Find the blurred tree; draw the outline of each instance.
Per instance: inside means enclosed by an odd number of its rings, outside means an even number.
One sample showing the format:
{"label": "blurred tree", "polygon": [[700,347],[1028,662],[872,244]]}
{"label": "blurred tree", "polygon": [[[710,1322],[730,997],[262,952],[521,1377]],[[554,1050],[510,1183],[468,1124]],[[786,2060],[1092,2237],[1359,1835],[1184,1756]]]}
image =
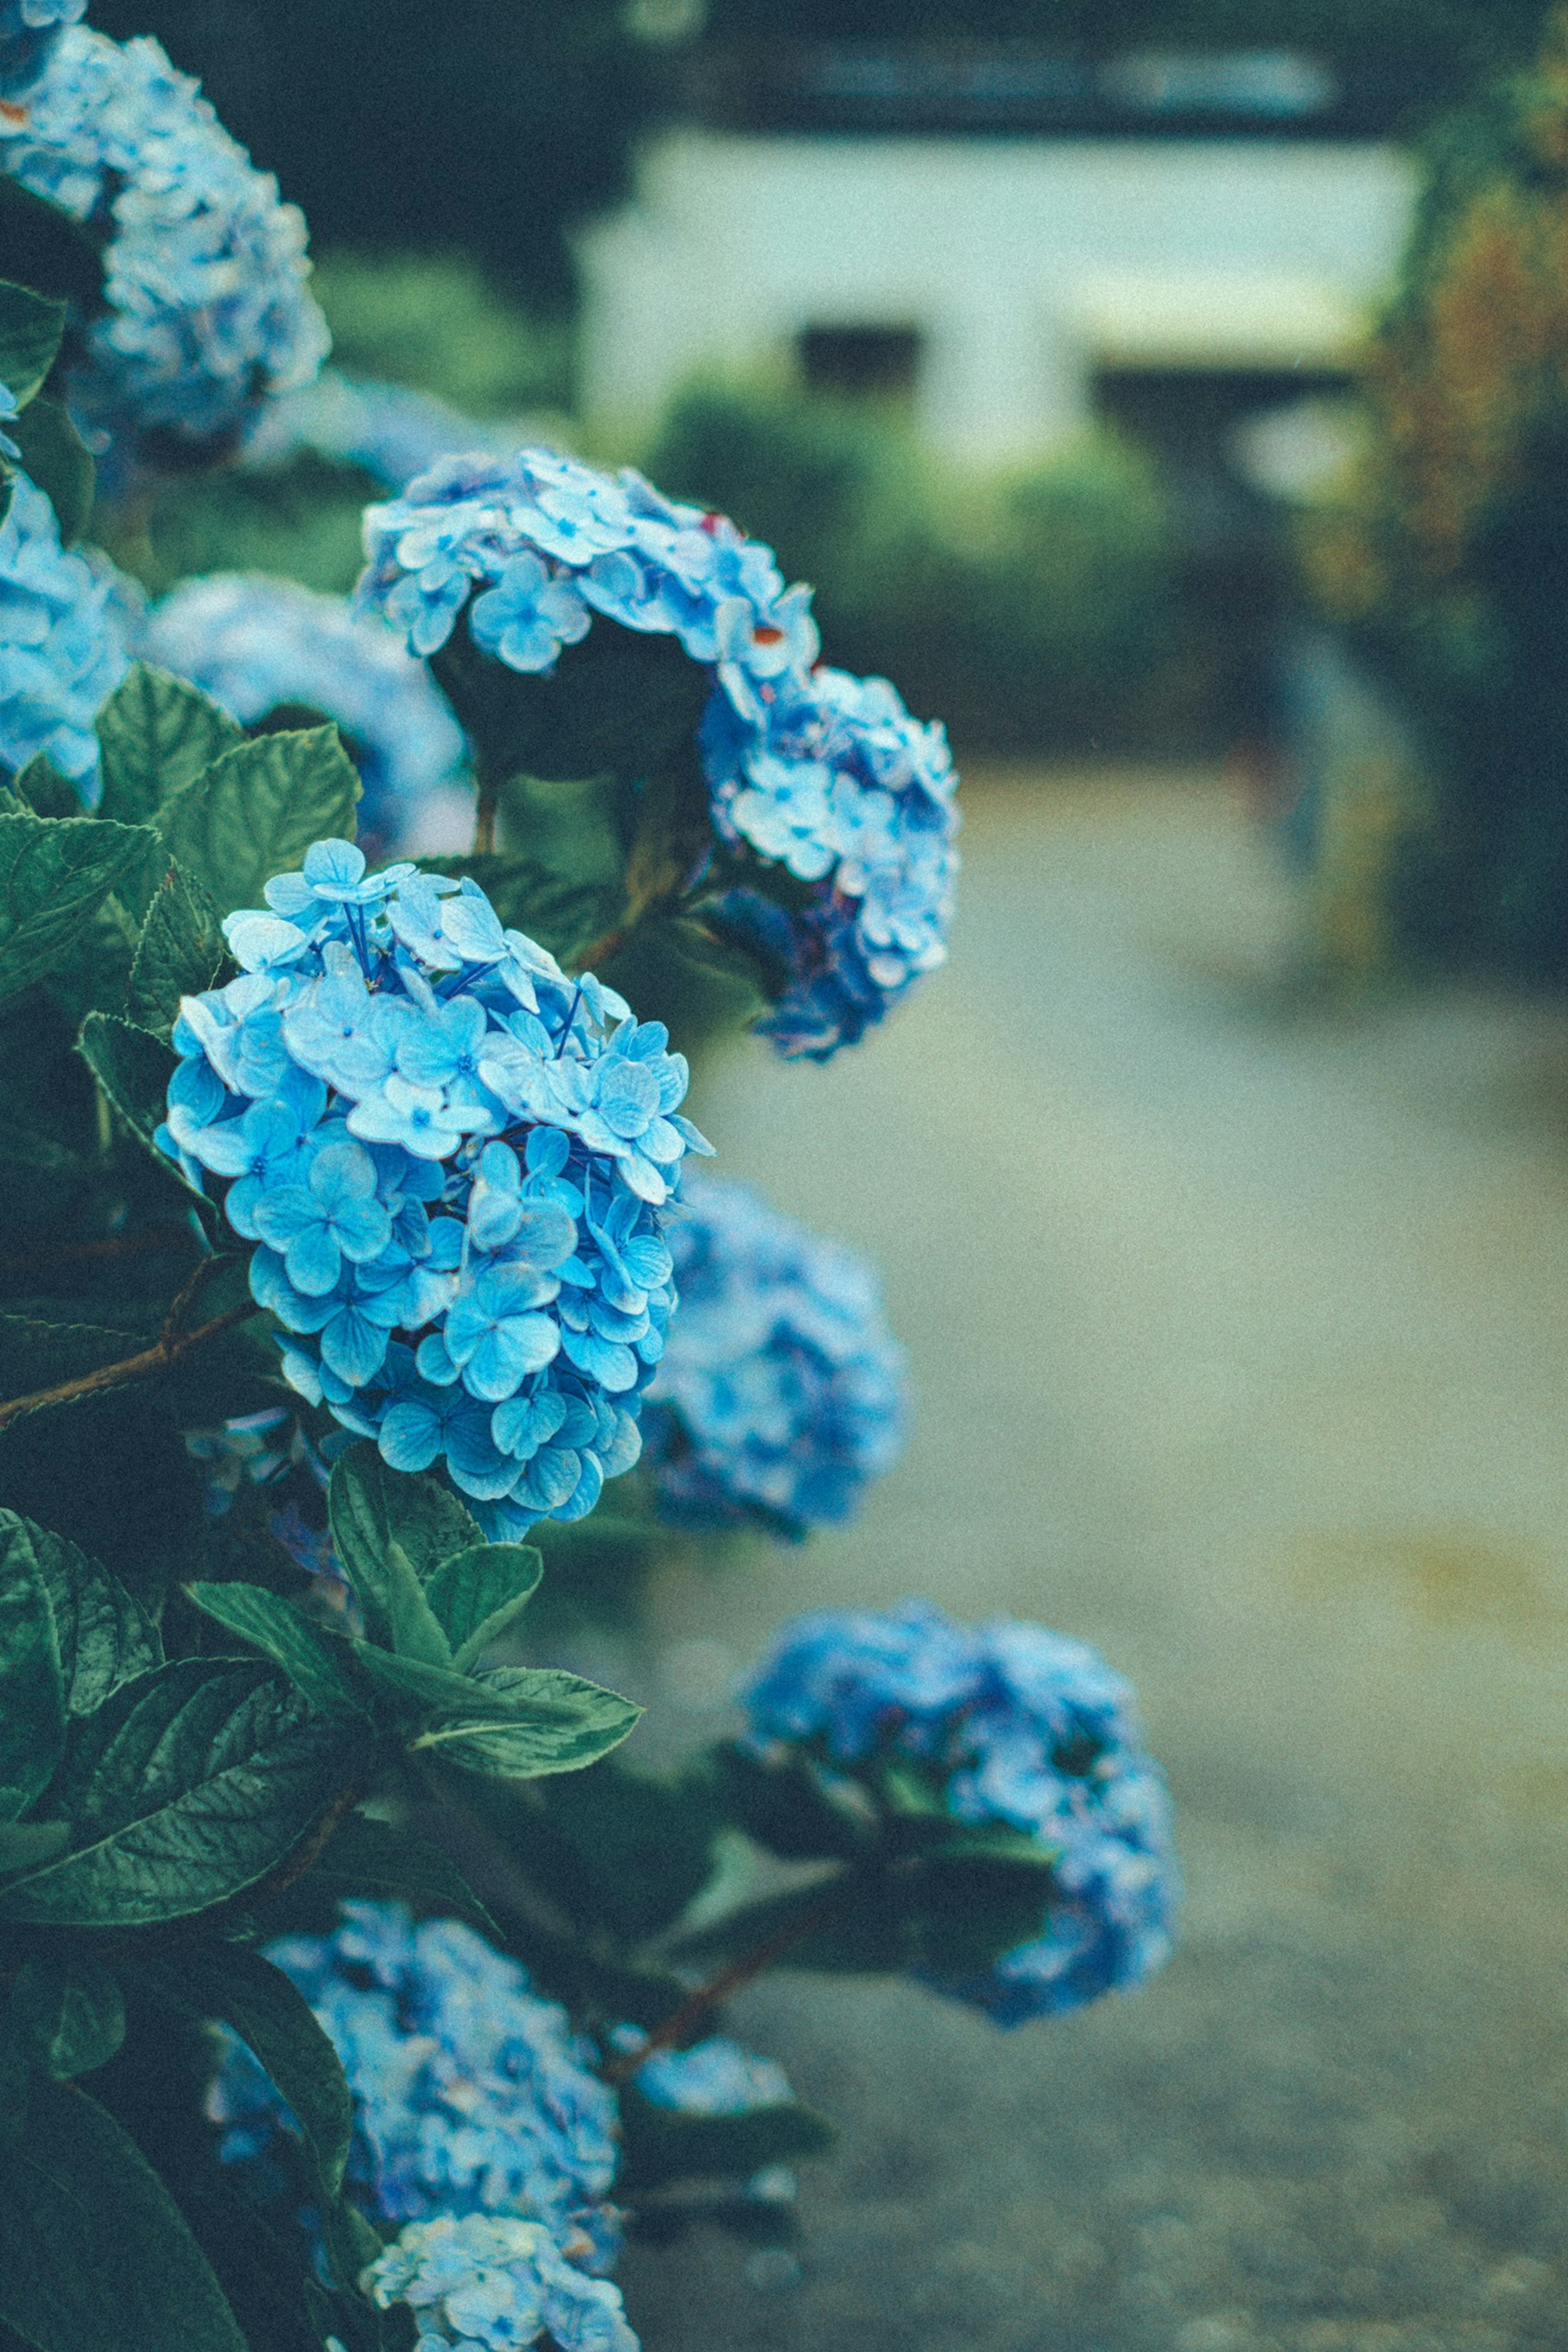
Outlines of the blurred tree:
{"label": "blurred tree", "polygon": [[1402,892],[1405,932],[1426,946],[1479,953],[1516,971],[1559,975],[1568,969],[1568,9],[1554,14],[1539,60],[1445,124],[1428,145],[1428,179],[1397,294],[1375,346],[1367,381],[1370,436],[1350,479],[1307,520],[1303,541],[1309,579],[1322,606],[1380,663],[1424,733],[1435,787],[1430,826],[1405,860]]}
{"label": "blurred tree", "polygon": [[574,220],[616,200],[624,192],[630,143],[654,97],[658,47],[636,36],[618,0],[93,0],[92,23],[118,38],[152,31],[183,68],[200,76],[226,123],[305,209],[316,245],[432,250],[462,247],[535,304],[563,306],[572,287],[565,232]]}

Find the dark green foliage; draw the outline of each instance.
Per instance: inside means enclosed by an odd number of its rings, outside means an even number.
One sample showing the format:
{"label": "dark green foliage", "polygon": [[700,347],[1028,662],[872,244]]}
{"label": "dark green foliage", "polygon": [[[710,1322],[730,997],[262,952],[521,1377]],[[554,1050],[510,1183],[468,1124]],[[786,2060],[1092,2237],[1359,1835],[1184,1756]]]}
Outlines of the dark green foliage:
{"label": "dark green foliage", "polygon": [[641,2096],[632,2085],[623,2093],[621,2105],[624,2155],[618,2179],[625,2192],[635,2197],[687,2179],[744,2180],[763,2168],[826,2152],[836,2137],[831,2123],[800,2103],[754,2109],[742,2116],[693,2116],[658,2107]]}
{"label": "dark green foliage", "polygon": [[276,875],[298,868],[310,845],[324,837],[353,838],[360,782],[334,726],[266,736],[226,750],[195,780],[164,799],[157,813],[158,833],[183,869],[203,887],[220,913],[263,905],[263,885]]}
{"label": "dark green foliage", "polygon": [[126,2021],[124,1997],[116,1977],[89,1951],[37,1953],[23,1964],[12,1990],[11,2010],[35,2059],[54,2080],[68,2080],[100,2068],[113,2056],[123,2040]]}
{"label": "dark green foliage", "polygon": [[122,2128],[84,2093],[33,2074],[23,2132],[0,2155],[0,2210],[5,2216],[6,2257],[0,2266],[0,2318],[38,2352],[147,2352],[151,2345],[180,2346],[183,2352],[247,2352],[244,2340],[211,2270],[174,2200]]}
{"label": "dark green foliage", "polygon": [[135,662],[100,715],[97,727],[100,746],[102,793],[100,814],[128,824],[150,822],[163,803],[200,778],[215,761],[243,740],[243,731],[225,711],[193,687],[143,663]]}
{"label": "dark green foliage", "polygon": [[53,364],[66,327],[66,303],[30,290],[25,285],[0,281],[0,383],[10,390],[19,408],[25,408],[39,392]]}
{"label": "dark green foliage", "polygon": [[32,401],[11,427],[26,474],[48,498],[55,511],[62,544],[69,547],[79,538],[92,511],[95,488],[95,465],[63,402],[39,397]]}
{"label": "dark green foliage", "polygon": [[52,821],[27,814],[0,814],[0,999],[16,994],[48,974],[68,956],[80,953],[82,929],[121,882],[130,876],[154,845],[146,829],[94,819]]}

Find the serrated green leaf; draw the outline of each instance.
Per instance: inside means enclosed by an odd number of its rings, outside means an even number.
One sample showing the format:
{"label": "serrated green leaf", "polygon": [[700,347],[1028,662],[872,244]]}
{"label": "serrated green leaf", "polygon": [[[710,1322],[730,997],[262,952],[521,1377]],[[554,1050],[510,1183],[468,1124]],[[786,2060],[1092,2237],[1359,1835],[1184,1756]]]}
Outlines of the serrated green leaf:
{"label": "serrated green leaf", "polygon": [[125,2130],[82,2092],[34,2076],[24,2129],[0,2157],[0,2208],[5,2221],[5,2260],[0,2263],[0,2320],[37,2352],[146,2352],[177,2346],[180,2352],[248,2352],[243,2336],[213,2273],[172,2197]]}
{"label": "serrated green leaf", "polygon": [[327,1713],[364,1713],[346,1669],[342,1645],[317,1629],[291,1601],[262,1587],[234,1581],[193,1583],[184,1588],[187,1597],[209,1617],[269,1657],[313,1706]]}
{"label": "serrated green leaf", "polygon": [[237,1944],[208,1941],[187,1946],[176,1958],[156,1966],[171,1994],[198,2015],[227,2023],[256,2056],[297,2118],[327,2192],[334,2197],[342,2184],[353,2127],[353,2101],[339,2054],[304,1999],[284,1973],[257,1953]]}
{"label": "serrated green leaf", "polygon": [[11,391],[18,406],[25,409],[33,399],[51,369],[65,331],[67,305],[8,280],[0,280],[0,383]]}
{"label": "serrated green leaf", "polygon": [[362,1441],[347,1449],[333,1468],[329,1492],[329,1517],[339,1559],[374,1623],[387,1624],[390,1619],[389,1548],[395,1538],[422,1587],[444,1560],[483,1542],[479,1526],[452,1492],[435,1479],[391,1471],[373,1444]]}
{"label": "serrated green leaf", "polygon": [[130,979],[126,1010],[132,1021],[149,1033],[166,1039],[177,1017],[181,996],[201,994],[213,984],[226,953],[216,909],[203,887],[172,861],[152,900],[139,937]]}
{"label": "serrated green leaf", "polygon": [[163,803],[157,814],[157,828],[170,852],[205,888],[221,914],[262,905],[265,882],[300,865],[305,852],[319,838],[353,839],[359,780],[334,726],[279,733],[243,742],[226,751],[202,776]]}
{"label": "serrated green leaf", "polygon": [[72,1823],[71,1849],[63,1858],[11,1880],[0,1892],[0,1917],[40,1926],[95,1927],[146,1926],[198,1913],[253,1885],[281,1862],[329,1805],[346,1760],[342,1734],[264,1669],[247,1664],[195,1659],[174,1662],[121,1687],[95,1716],[75,1728],[49,1800]]}
{"label": "serrated green leaf", "polygon": [[621,1744],[644,1711],[631,1701],[559,1669],[496,1668],[466,1677],[384,1653],[362,1642],[354,1646],[372,1678],[425,1725],[412,1746],[443,1762],[471,1771],[521,1779],[583,1769]]}
{"label": "serrated green leaf", "polygon": [[72,546],[87,526],[94,502],[96,470],[93,458],[62,403],[38,396],[10,425],[9,429],[21,452],[23,466],[28,477],[47,498],[54,510],[62,545]]}
{"label": "serrated green leaf", "polygon": [[64,1748],[66,1718],[58,1644],[47,1593],[35,1561],[25,1554],[0,1561],[0,1820],[12,1821],[26,1811],[48,1783]]}
{"label": "serrated green leaf", "polygon": [[624,2154],[616,2180],[633,2196],[689,2179],[745,2179],[764,2168],[821,2154],[832,2147],[837,2136],[828,2119],[794,2100],[734,2115],[689,2116],[656,2105],[638,2091],[635,2075],[619,2095]]}
{"label": "serrated green leaf", "polygon": [[26,2036],[37,2062],[56,2080],[66,2081],[107,2064],[124,2039],[126,2018],[124,1997],[117,1977],[89,1952],[69,1949],[34,1956],[26,1961],[12,1990],[12,2012]]}
{"label": "serrated green leaf", "polygon": [[144,663],[135,662],[97,718],[102,779],[100,814],[127,824],[149,822],[164,803],[197,781],[226,751],[244,741],[243,730],[227,713],[192,685]]}
{"label": "serrated green leaf", "polygon": [[539,1583],[543,1565],[540,1552],[531,1547],[504,1544],[473,1546],[440,1563],[426,1589],[427,1601],[451,1646],[452,1662],[458,1673],[468,1670],[521,1612]]}
{"label": "serrated green leaf", "polygon": [[68,956],[79,953],[84,930],[119,881],[134,871],[153,844],[147,832],[95,818],[55,822],[30,815],[0,815],[0,998],[9,997],[44,977]]}
{"label": "serrated green leaf", "polygon": [[30,1568],[38,1573],[52,1611],[66,1711],[72,1717],[91,1716],[121,1684],[162,1664],[162,1643],[152,1620],[114,1576],[68,1541],[10,1510],[0,1507],[0,1586]]}

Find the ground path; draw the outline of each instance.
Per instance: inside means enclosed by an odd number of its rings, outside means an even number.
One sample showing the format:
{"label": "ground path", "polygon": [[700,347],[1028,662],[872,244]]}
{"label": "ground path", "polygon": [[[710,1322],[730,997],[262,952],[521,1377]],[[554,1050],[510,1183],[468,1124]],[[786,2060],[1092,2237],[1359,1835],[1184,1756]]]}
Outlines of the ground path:
{"label": "ground path", "polygon": [[1179,1958],[1148,1994],[1007,2036],[910,1988],[779,1978],[741,2004],[742,2028],[847,2127],[840,2153],[804,2173],[805,2277],[786,2292],[758,2292],[729,2241],[631,2263],[627,2283],[650,2352],[1491,2352],[1568,2343],[1568,1015],[1458,991],[1334,1008],[1298,989],[1294,902],[1239,807],[1204,777],[987,777],[971,793],[963,910],[952,966],[868,1045],[821,1071],[748,1059],[707,1074],[700,1109],[732,1171],[879,1256],[921,1397],[910,1454],[854,1529],[718,1585],[677,1571],[658,1592],[652,1682],[666,1722],[702,1732],[724,1678],[793,1608],[925,1591],[963,1613],[1028,1613],[1094,1640],[1133,1675],[1177,1793],[1189,1896]]}

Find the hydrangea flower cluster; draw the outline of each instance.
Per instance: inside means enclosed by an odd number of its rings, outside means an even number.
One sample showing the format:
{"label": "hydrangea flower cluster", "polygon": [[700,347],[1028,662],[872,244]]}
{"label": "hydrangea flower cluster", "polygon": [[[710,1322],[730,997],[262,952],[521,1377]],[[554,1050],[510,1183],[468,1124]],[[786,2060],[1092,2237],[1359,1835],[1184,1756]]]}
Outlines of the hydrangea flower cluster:
{"label": "hydrangea flower cluster", "polygon": [[0,0],[0,97],[13,99],[37,79],[64,28],[78,23],[85,13],[87,0]]}
{"label": "hydrangea flower cluster", "polygon": [[11,504],[0,529],[0,764],[15,774],[40,752],[89,800],[95,793],[99,756],[94,718],[128,667],[124,625],[115,582],[106,569],[62,547],[53,508],[45,494],[21,474],[13,477]]}
{"label": "hydrangea flower cluster", "polygon": [[446,698],[384,624],[353,612],[343,599],[310,591],[293,582],[255,574],[220,573],[184,583],[150,612],[138,649],[145,659],[195,683],[247,726],[282,704],[305,704],[339,723],[357,753],[364,793],[360,810],[361,831],[391,846],[403,841],[416,824],[428,828],[431,802],[446,793],[462,809],[461,840],[472,832],[472,794],[458,780],[465,755],[464,739]]}
{"label": "hydrangea flower cluster", "polygon": [[[442,2216],[516,2215],[542,2223],[559,2246],[595,2267],[607,2267],[617,2247],[617,2217],[605,2201],[617,2162],[616,2096],[593,2071],[593,2046],[572,2034],[564,2010],[533,1994],[526,1971],[458,1921],[432,1919],[416,1924],[402,1904],[350,1901],[332,1937],[289,1936],[268,1947],[266,1955],[295,1982],[338,2051],[357,2105],[348,2181],[369,2210],[395,2225]],[[219,2151],[226,2161],[263,2166],[289,2117],[275,2088],[244,2044],[230,2037],[209,2107],[213,2119],[226,2127]]]}
{"label": "hydrangea flower cluster", "polygon": [[669,1232],[682,1307],[649,1392],[647,1431],[664,1515],[682,1524],[711,1527],[757,1521],[795,1538],[852,1515],[868,1481],[889,1468],[902,1447],[905,1419],[904,1360],[886,1322],[876,1273],[862,1257],[774,1211],[753,1188],[729,1181],[689,1179],[682,1195],[688,1213]]}
{"label": "hydrangea flower cluster", "polygon": [[183,1003],[173,1040],[180,1055],[158,1140],[195,1183],[220,1178],[229,1225],[252,1243],[251,1292],[283,1325],[283,1370],[297,1391],[377,1445],[394,1469],[422,1472],[441,1462],[493,1539],[515,1537],[542,1517],[582,1517],[640,1452],[639,1395],[660,1357],[676,1293],[662,1224],[686,1152],[711,1149],[679,1110],[689,1075],[661,1024],[637,1022],[616,994],[585,974],[574,984],[547,953],[500,920],[476,884],[419,875],[406,863],[367,876],[363,854],[348,843],[322,842],[307,853],[303,870],[267,884],[268,909],[230,915],[224,929],[241,977]]}
{"label": "hydrangea flower cluster", "polygon": [[[714,2036],[683,2050],[659,2050],[647,2059],[632,2078],[638,2092],[653,2105],[685,2116],[709,2117],[738,2116],[793,2103],[794,2094],[784,2071],[774,2062],[752,2053],[725,2036]],[[609,2037],[615,2049],[631,2055],[646,2042],[647,2033],[633,2025],[616,2027]]]}
{"label": "hydrangea flower cluster", "polygon": [[788,992],[765,1027],[784,1054],[825,1056],[858,1038],[920,975],[943,961],[956,873],[954,776],[942,729],[913,722],[889,684],[815,668],[819,642],[805,587],[786,588],[770,549],[744,538],[728,520],[666,499],[630,468],[615,478],[552,451],[531,447],[506,460],[480,456],[450,457],[411,482],[401,499],[366,510],[367,569],[358,594],[406,632],[411,651],[427,656],[445,645],[467,603],[469,633],[479,650],[521,674],[547,673],[599,614],[632,630],[671,635],[715,678],[700,733],[717,841],[779,866],[814,887],[805,916],[787,913],[759,890],[732,891],[725,909],[732,929],[763,946],[791,972]]}
{"label": "hydrangea flower cluster", "polygon": [[323,317],[307,289],[306,226],[297,207],[281,203],[276,180],[256,170],[190,79],[176,72],[156,41],[142,37],[121,45],[78,25],[56,40],[33,87],[0,114],[0,169],[105,235],[105,313],[84,326],[85,364],[73,378],[72,395],[89,426],[110,436],[128,436],[198,452],[242,433],[268,394],[310,381],[331,345]]}
{"label": "hydrangea flower cluster", "polygon": [[841,1045],[856,1043],[925,973],[945,962],[958,866],[954,772],[942,727],[913,720],[890,683],[819,667],[803,687],[791,680],[750,718],[716,699],[703,725],[704,750],[716,823],[725,838],[742,840],[816,888],[805,910],[790,915],[758,890],[728,892],[723,910],[730,929],[760,944],[790,970],[789,985],[761,1027],[786,1057],[828,1058]]}
{"label": "hydrangea flower cluster", "polygon": [[244,460],[248,468],[279,464],[302,449],[359,468],[395,493],[452,450],[511,446],[515,429],[469,418],[437,396],[405,384],[353,377],[327,366],[313,383],[272,403],[247,445]]}
{"label": "hydrangea flower cluster", "polygon": [[1067,2010],[1146,1979],[1166,1961],[1178,1889],[1167,1788],[1141,1738],[1131,1687],[1092,1648],[1037,1626],[1008,1620],[966,1628],[923,1601],[909,1601],[885,1614],[816,1612],[787,1625],[744,1696],[752,1746],[765,1755],[782,1743],[805,1743],[830,1760],[852,1767],[883,1757],[915,1759],[942,1776],[948,1811],[964,1823],[1002,1825],[1033,1833],[1058,1852],[1049,1922],[1042,1937],[1008,1953],[988,1972],[938,1982],[938,1990],[980,2008],[1003,2025]]}
{"label": "hydrangea flower cluster", "polygon": [[619,2291],[604,2280],[586,2276],[564,2259],[546,2231],[532,2221],[476,2215],[410,2224],[363,2274],[362,2285],[380,2310],[404,2304],[413,2311],[419,2329],[415,2352],[518,2352],[546,2338],[562,2352],[638,2352],[638,2340],[626,2320]]}

